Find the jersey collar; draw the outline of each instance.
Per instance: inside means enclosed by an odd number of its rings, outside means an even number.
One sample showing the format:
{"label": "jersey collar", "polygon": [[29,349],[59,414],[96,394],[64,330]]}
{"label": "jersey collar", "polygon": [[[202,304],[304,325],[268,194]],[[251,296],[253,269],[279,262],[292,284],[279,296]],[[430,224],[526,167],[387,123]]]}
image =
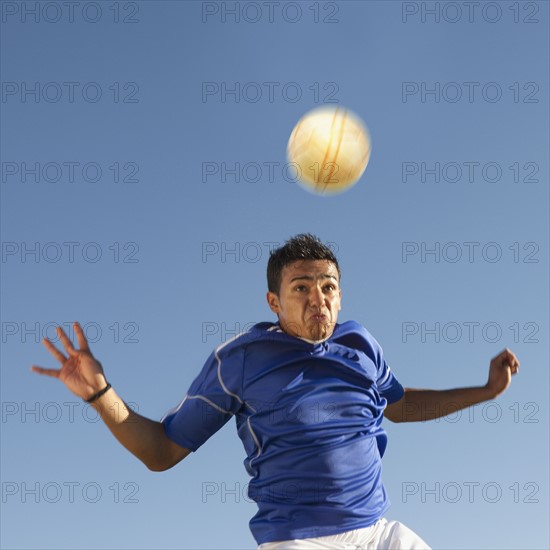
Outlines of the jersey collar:
{"label": "jersey collar", "polygon": [[[319,340],[312,340],[297,336],[293,336],[293,337],[301,340],[313,345],[317,345],[327,341],[334,336],[335,331],[338,326],[338,324],[337,323],[331,335],[323,339]],[[275,330],[278,332],[291,336],[293,335],[288,335],[281,327],[279,323],[275,323],[271,330]]]}

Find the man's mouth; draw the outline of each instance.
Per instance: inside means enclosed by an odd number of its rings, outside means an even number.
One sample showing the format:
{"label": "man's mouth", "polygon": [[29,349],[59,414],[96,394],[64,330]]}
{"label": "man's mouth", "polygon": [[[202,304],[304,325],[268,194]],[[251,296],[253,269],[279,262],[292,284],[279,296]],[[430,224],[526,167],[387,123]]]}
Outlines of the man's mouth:
{"label": "man's mouth", "polygon": [[321,314],[316,314],[311,316],[311,320],[312,320],[317,323],[327,323],[328,319],[327,315]]}

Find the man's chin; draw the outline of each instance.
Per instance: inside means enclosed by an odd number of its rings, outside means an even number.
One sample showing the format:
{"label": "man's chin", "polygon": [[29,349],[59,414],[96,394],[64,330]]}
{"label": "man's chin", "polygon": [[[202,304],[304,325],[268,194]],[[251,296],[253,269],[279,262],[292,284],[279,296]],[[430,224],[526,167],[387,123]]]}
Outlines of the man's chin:
{"label": "man's chin", "polygon": [[334,329],[334,324],[322,323],[316,323],[309,326],[308,329],[308,334],[307,338],[314,341],[323,340],[331,336]]}

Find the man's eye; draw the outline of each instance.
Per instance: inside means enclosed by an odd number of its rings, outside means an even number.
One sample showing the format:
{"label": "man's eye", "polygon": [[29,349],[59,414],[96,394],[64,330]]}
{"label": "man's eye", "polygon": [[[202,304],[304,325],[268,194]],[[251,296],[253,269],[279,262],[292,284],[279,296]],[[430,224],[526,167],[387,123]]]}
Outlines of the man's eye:
{"label": "man's eye", "polygon": [[335,290],[335,286],[333,285],[327,285],[324,287],[326,291],[333,291]]}
{"label": "man's eye", "polygon": [[297,291],[302,292],[306,290],[306,287],[303,285],[298,285],[296,288]]}

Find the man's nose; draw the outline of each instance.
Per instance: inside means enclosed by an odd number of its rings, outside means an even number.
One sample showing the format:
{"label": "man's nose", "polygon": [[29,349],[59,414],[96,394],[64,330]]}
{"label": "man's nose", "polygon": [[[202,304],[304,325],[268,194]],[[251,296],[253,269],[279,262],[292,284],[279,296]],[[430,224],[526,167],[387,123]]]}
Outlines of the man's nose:
{"label": "man's nose", "polygon": [[324,298],[324,296],[322,290],[320,286],[316,286],[312,288],[310,295],[310,304],[314,307],[319,307],[323,304]]}

